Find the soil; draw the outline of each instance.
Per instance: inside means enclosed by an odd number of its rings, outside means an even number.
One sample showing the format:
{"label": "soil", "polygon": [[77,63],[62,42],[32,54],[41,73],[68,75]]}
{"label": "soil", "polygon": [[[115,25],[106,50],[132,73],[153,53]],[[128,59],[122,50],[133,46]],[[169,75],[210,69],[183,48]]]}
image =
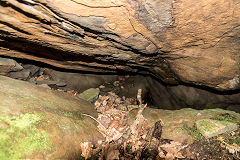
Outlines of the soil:
{"label": "soil", "polygon": [[227,160],[240,159],[240,154],[233,154],[229,153],[229,152],[226,148],[222,147],[221,146],[221,142],[219,141],[215,138],[210,138],[212,139],[201,139],[200,141],[196,141],[192,144],[189,146],[190,150],[193,154],[192,158],[194,159],[198,159],[215,160]]}
{"label": "soil", "polygon": [[[185,160],[239,160],[240,158],[240,154],[238,153],[233,154],[229,152],[226,148],[222,147],[220,142],[214,138],[212,138],[207,140],[205,139],[199,140],[201,141],[196,141],[183,150],[181,150],[182,155],[186,158],[174,158],[174,160],[178,159]],[[160,160],[169,159],[167,158],[160,158],[158,155],[158,150],[157,148],[153,148],[149,149],[150,148],[144,148],[143,150],[134,152],[129,152],[131,151],[124,152],[124,149],[122,144],[115,149],[119,150],[119,156],[121,160],[136,160],[136,156],[140,160],[151,160],[149,159],[156,160],[154,159]],[[99,159],[98,155],[102,155],[103,154],[103,150],[102,150],[95,155],[90,158],[91,159]],[[160,141],[159,145],[168,143],[172,140],[169,140],[165,139]],[[105,155],[102,156],[104,160],[107,156],[106,152]],[[165,152],[166,156],[167,152]],[[113,145],[115,144],[110,144]]]}

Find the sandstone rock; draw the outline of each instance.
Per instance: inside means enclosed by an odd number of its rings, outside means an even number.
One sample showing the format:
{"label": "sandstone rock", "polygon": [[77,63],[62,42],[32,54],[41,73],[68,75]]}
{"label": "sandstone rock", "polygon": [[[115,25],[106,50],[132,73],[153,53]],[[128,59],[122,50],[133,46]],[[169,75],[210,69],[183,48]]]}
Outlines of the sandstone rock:
{"label": "sandstone rock", "polygon": [[51,160],[56,159],[75,159],[75,156],[81,154],[81,142],[89,142],[93,144],[96,144],[98,140],[102,140],[102,135],[97,131],[96,122],[89,118],[80,114],[85,113],[96,117],[97,114],[92,105],[85,101],[81,100],[66,93],[54,91],[36,86],[27,82],[16,80],[6,77],[0,76],[0,147],[0,159],[47,159]]}
{"label": "sandstone rock", "polygon": [[23,68],[29,70],[31,74],[32,77],[37,76],[38,76],[39,70],[40,72],[40,67],[36,66],[37,65],[27,64],[22,64]]}
{"label": "sandstone rock", "polygon": [[15,61],[16,60],[5,58],[0,58],[0,73],[1,75],[5,75],[10,72],[13,71],[20,71],[24,68],[19,64]]}
{"label": "sandstone rock", "polygon": [[13,79],[27,80],[29,77],[31,72],[29,71],[31,70],[26,69],[16,72],[10,72],[8,75],[8,77],[15,78]]}
{"label": "sandstone rock", "polygon": [[[136,97],[137,91],[140,87],[142,90],[142,98],[150,105],[152,105],[157,108],[174,110],[172,109],[180,109],[184,107],[192,108],[197,109],[201,109],[220,108],[232,110],[240,113],[240,100],[239,98],[240,94],[238,91],[234,92],[216,92],[212,90],[209,90],[205,88],[197,88],[192,86],[180,85],[167,85],[163,83],[159,82],[151,77],[139,75],[131,76],[124,80],[120,81],[120,83],[124,87],[114,87],[114,88],[120,97],[124,96],[129,97]],[[108,89],[101,89],[102,92]]]}
{"label": "sandstone rock", "polygon": [[206,138],[210,138],[216,136],[220,134],[227,133],[237,130],[239,126],[237,124],[229,122],[223,121],[214,120],[210,119],[202,119],[197,121],[196,120],[196,124],[197,128],[202,135]]}
{"label": "sandstone rock", "polygon": [[70,0],[47,1],[43,0],[26,1],[6,0],[0,4],[1,13],[1,21],[0,54],[9,56],[29,59],[46,63],[59,67],[83,71],[116,73],[123,72],[142,73],[152,75],[158,79],[166,83],[175,84],[181,82],[210,87],[219,90],[234,90],[240,88],[239,82],[240,74],[239,66],[240,34],[239,30],[240,8],[238,1],[211,0],[183,0],[179,1],[167,0],[162,1],[150,0],[138,0],[134,1],[126,0],[116,0],[114,1],[104,0],[98,3],[94,1],[86,1],[82,0],[78,2]]}
{"label": "sandstone rock", "polygon": [[97,99],[99,95],[100,91],[99,88],[91,88],[79,94],[78,96],[83,99],[90,102],[90,103],[94,103]]}
{"label": "sandstone rock", "polygon": [[103,84],[108,82],[109,83],[113,82],[117,79],[117,75],[106,75],[92,74],[69,72],[59,71],[51,69],[45,69],[44,71],[44,75],[45,74],[52,78],[54,81],[66,83],[66,85],[65,87],[61,87],[61,89],[70,90],[75,90],[79,92],[80,93],[90,88],[96,88]]}
{"label": "sandstone rock", "polygon": [[[180,109],[184,106],[186,107],[198,109],[215,108],[222,108],[226,109],[228,108],[239,113],[240,113],[240,98],[239,100],[240,93],[238,92],[228,93],[214,92],[213,90],[209,90],[205,88],[197,88],[192,86],[178,85],[165,85],[153,79],[146,77],[145,84],[146,84],[147,92],[149,93],[149,97],[151,97],[153,104],[159,108],[172,109]],[[230,107],[228,106],[233,105]],[[144,78],[143,76],[142,79]]]}

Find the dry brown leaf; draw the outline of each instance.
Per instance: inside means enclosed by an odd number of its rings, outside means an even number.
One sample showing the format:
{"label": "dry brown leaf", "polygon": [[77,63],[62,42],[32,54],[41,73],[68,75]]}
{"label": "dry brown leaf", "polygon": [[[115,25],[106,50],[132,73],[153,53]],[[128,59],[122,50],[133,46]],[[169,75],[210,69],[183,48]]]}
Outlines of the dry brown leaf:
{"label": "dry brown leaf", "polygon": [[144,131],[147,125],[147,119],[145,118],[144,117],[142,114],[143,109],[145,109],[140,108],[137,115],[135,120],[131,126],[130,125],[131,133],[137,137],[139,137],[137,136],[143,134],[143,129]]}
{"label": "dry brown leaf", "polygon": [[132,152],[138,151],[142,145],[142,142],[140,141],[136,141],[132,143]]}
{"label": "dry brown leaf", "polygon": [[186,157],[191,158],[189,159],[194,159],[194,154],[190,151],[190,147],[187,147],[186,150]]}
{"label": "dry brown leaf", "polygon": [[224,140],[225,139],[221,136],[219,136],[218,135],[217,140],[223,142]]}
{"label": "dry brown leaf", "polygon": [[228,153],[234,154],[240,152],[240,147],[236,144],[234,143],[230,145],[231,144],[225,143],[225,148],[230,152]]}
{"label": "dry brown leaf", "polygon": [[111,120],[109,116],[102,114],[101,113],[98,117],[98,121],[106,128],[108,128],[111,122]]}
{"label": "dry brown leaf", "polygon": [[98,101],[97,101],[94,103],[95,107],[96,108],[97,108],[101,106],[101,103]]}
{"label": "dry brown leaf", "polygon": [[91,155],[92,150],[92,146],[91,142],[83,142],[80,144],[81,148],[81,153],[82,151],[81,155],[86,159],[90,157]]}
{"label": "dry brown leaf", "polygon": [[[163,158],[167,159],[172,160],[176,157],[177,158],[186,158],[180,153],[180,149],[181,151],[184,147],[181,143],[173,141],[169,142],[171,143],[164,144],[160,146],[159,145],[158,151],[159,149],[159,155],[162,159]],[[165,157],[165,154],[162,154],[163,150],[168,153],[166,155]],[[161,157],[162,156],[164,157]]]}
{"label": "dry brown leaf", "polygon": [[116,160],[114,159],[118,160],[119,158],[120,153],[116,144],[107,144],[103,149],[103,153],[102,158],[108,160]]}
{"label": "dry brown leaf", "polygon": [[67,93],[75,96],[79,93],[78,92],[74,90],[69,90],[71,91],[67,91]]}
{"label": "dry brown leaf", "polygon": [[226,148],[230,153],[234,154],[238,152],[240,152],[240,148],[237,144],[233,143],[234,144],[229,144],[225,142],[223,137],[221,136],[220,136],[216,139],[218,140],[222,143],[219,145],[223,148]]}

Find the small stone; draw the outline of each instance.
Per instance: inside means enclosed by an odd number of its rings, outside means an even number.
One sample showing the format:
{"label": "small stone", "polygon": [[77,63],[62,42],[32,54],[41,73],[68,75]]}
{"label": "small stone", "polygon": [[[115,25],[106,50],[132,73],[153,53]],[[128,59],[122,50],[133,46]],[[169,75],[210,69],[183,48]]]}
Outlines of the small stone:
{"label": "small stone", "polygon": [[79,97],[85,100],[91,102],[89,103],[94,103],[97,99],[99,95],[100,91],[99,88],[91,88],[79,94],[78,97]]}
{"label": "small stone", "polygon": [[30,64],[23,64],[23,67],[24,69],[28,69],[30,71],[30,75],[32,76],[36,76],[38,73],[40,69],[40,67]]}
{"label": "small stone", "polygon": [[78,92],[74,90],[68,90],[70,91],[65,91],[69,94],[75,96],[79,93]]}
{"label": "small stone", "polygon": [[56,86],[61,87],[63,87],[67,85],[65,82],[58,82],[57,81]]}
{"label": "small stone", "polygon": [[10,72],[13,71],[20,71],[24,68],[19,64],[15,61],[16,60],[5,58],[0,58],[0,73],[1,75],[5,75]]}
{"label": "small stone", "polygon": [[201,113],[197,113],[196,117],[197,116],[201,116],[202,114]]}
{"label": "small stone", "polygon": [[196,126],[199,132],[206,138],[210,138],[218,135],[221,134],[228,132],[230,132],[234,131],[238,129],[238,125],[237,124],[225,121],[221,121],[209,119],[201,119],[196,121]]}
{"label": "small stone", "polygon": [[15,79],[26,80],[28,79],[30,75],[30,71],[27,69],[25,70],[24,68],[24,70],[16,72],[11,72],[7,75],[10,77]]}

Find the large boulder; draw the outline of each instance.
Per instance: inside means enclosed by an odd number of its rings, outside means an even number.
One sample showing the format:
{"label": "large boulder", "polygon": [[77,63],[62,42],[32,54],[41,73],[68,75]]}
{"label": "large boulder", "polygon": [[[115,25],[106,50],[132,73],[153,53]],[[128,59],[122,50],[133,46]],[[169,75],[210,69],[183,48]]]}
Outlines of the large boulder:
{"label": "large boulder", "polygon": [[104,139],[97,129],[96,124],[91,118],[81,115],[84,113],[96,117],[97,114],[92,105],[85,101],[67,94],[39,87],[35,85],[22,81],[16,80],[6,77],[0,76],[0,154],[0,159],[7,159],[11,160],[20,159],[75,159],[80,157],[81,153],[81,143],[87,142],[91,142],[92,144],[96,144],[98,140]]}

